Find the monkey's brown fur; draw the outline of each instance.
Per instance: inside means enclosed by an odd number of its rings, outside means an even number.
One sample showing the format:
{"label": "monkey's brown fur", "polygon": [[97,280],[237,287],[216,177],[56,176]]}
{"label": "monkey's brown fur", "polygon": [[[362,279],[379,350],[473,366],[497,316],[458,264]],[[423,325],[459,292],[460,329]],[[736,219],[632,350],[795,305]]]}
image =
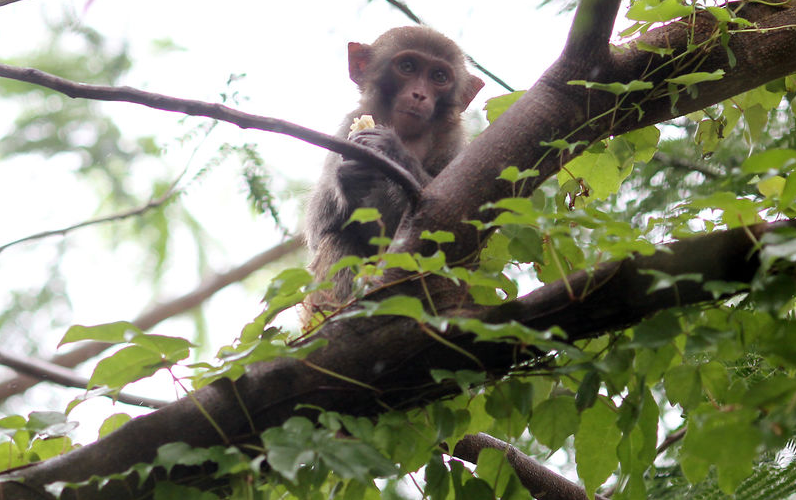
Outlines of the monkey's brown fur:
{"label": "monkey's brown fur", "polygon": [[[455,43],[432,29],[424,27],[404,27],[390,30],[378,38],[372,45],[349,43],[349,70],[351,78],[359,86],[361,97],[359,107],[347,116],[337,135],[346,138],[353,118],[367,114],[373,116],[378,128],[357,132],[351,140],[377,149],[400,164],[424,187],[464,146],[467,139],[459,117],[484,84],[480,79],[467,73],[463,53]],[[376,207],[381,214],[386,236],[392,236],[408,204],[407,197],[400,187],[366,163],[346,159],[332,152],[327,158],[323,172],[309,200],[305,235],[313,257],[309,267],[318,280],[325,280],[332,265],[345,255],[370,256],[377,248],[368,243],[371,238],[379,235],[380,229],[376,222],[343,226],[357,207]],[[312,294],[306,302],[308,310],[333,309],[352,295],[352,272],[344,269],[333,277],[334,289]]]}

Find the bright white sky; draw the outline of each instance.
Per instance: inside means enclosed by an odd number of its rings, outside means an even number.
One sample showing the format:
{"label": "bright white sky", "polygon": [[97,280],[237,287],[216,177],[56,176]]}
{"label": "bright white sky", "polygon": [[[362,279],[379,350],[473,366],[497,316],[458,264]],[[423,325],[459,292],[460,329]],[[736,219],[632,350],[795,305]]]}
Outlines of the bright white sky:
{"label": "bright white sky", "polygon": [[[237,106],[248,112],[285,119],[332,134],[357,101],[357,92],[347,73],[346,50],[347,41],[371,42],[386,29],[412,23],[383,0],[308,0],[292,2],[117,1],[97,0],[61,1],[25,0],[0,8],[0,62],[45,44],[42,16],[58,18],[63,7],[75,11],[82,22],[109,37],[115,43],[129,42],[135,65],[122,84],[182,98],[216,101],[230,73],[246,73],[248,77],[234,88],[251,100]],[[409,6],[430,25],[458,42],[467,53],[518,90],[528,88],[557,57],[566,37],[571,15],[555,16],[555,9],[536,10],[537,2],[457,0],[409,1]],[[171,266],[161,290],[154,292],[140,276],[140,255],[132,245],[122,245],[114,252],[101,243],[101,230],[85,229],[68,235],[75,248],[69,251],[63,262],[73,307],[72,323],[89,324],[132,319],[154,300],[166,299],[189,291],[196,285],[194,255],[189,245],[173,248]],[[0,244],[42,230],[57,228],[98,215],[93,193],[73,180],[68,157],[48,159],[28,157],[0,164]],[[190,189],[184,201],[217,241],[209,251],[214,268],[225,271],[280,241],[268,218],[251,218],[242,193],[238,169],[216,168],[207,178]],[[183,149],[176,140],[199,121],[179,124],[180,116],[125,103],[108,103],[103,106],[130,139],[153,134],[169,148],[162,162],[153,162],[135,171],[144,194],[151,180],[168,171],[175,175],[185,167],[193,147]],[[291,138],[263,132],[243,132],[231,125],[222,125],[211,146],[204,148],[192,164],[194,173],[222,141],[259,143],[261,154],[281,186],[292,180],[313,181],[319,174],[325,151]],[[230,343],[243,325],[259,312],[265,279],[249,286],[230,286],[208,303],[209,328],[216,346]],[[0,309],[4,306],[8,290],[40,284],[59,238],[53,238],[15,247],[0,254]],[[31,409],[63,410],[64,400],[45,387],[14,404],[14,411],[25,413]],[[122,404],[112,409],[107,401],[97,401],[79,406],[72,416],[80,421],[118,411],[138,413]],[[64,330],[50,331],[50,318],[39,318],[34,336],[45,339],[41,350],[51,353]],[[191,322],[177,318],[155,328],[156,333],[190,337]],[[506,92],[481,74],[487,84],[469,109],[481,109],[486,99]],[[169,39],[185,50],[163,54],[153,49],[153,40]],[[139,384],[135,390],[163,394],[157,387],[172,387],[168,380]],[[14,112],[0,105],[0,134],[10,128]],[[288,224],[294,224],[298,201],[285,211]],[[93,439],[93,431],[80,436],[83,442]]]}

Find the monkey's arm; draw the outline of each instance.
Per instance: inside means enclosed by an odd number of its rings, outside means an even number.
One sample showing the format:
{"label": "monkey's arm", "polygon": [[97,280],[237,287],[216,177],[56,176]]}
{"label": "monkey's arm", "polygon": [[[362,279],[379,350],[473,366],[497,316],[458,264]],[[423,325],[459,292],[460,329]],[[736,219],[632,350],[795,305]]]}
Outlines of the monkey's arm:
{"label": "monkey's arm", "polygon": [[[433,178],[424,169],[421,161],[407,149],[394,129],[382,126],[378,126],[356,132],[350,139],[355,142],[377,150],[393,160],[411,174],[421,187],[425,187]],[[384,176],[371,168],[367,170],[377,177]],[[407,198],[411,199],[415,193],[406,193]],[[362,168],[368,166],[364,164]]]}
{"label": "monkey's arm", "polygon": [[[339,233],[343,224],[347,221],[357,207],[373,207],[378,209],[389,226],[395,225],[403,212],[418,193],[407,193],[405,187],[395,182],[388,180],[383,172],[375,168],[367,162],[342,158],[338,155],[332,154],[327,159],[322,176],[311,197],[308,207],[306,235],[308,244],[311,250],[317,250],[319,240],[326,234]],[[397,134],[391,129],[380,126],[355,133],[352,137],[353,141],[377,150],[397,163],[423,187],[429,183],[432,178],[422,167],[421,162],[405,148]],[[355,234],[366,241],[371,235],[372,230]]]}

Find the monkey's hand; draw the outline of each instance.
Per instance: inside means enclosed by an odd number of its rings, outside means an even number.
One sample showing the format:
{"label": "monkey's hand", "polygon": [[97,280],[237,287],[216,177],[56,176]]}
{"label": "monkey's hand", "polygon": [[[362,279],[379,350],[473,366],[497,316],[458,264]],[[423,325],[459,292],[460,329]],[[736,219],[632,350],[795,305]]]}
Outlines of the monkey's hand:
{"label": "monkey's hand", "polygon": [[[370,147],[379,151],[406,169],[416,180],[421,186],[425,186],[432,178],[422,167],[421,161],[412,154],[404,145],[397,133],[391,128],[378,125],[377,127],[360,130],[351,134],[351,140],[357,143]],[[375,171],[373,175],[380,176]]]}

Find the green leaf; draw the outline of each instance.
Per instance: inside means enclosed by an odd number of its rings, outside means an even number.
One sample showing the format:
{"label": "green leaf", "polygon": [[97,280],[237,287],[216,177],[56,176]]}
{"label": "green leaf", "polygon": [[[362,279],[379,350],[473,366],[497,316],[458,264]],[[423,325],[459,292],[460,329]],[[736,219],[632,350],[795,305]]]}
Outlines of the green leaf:
{"label": "green leaf", "polygon": [[430,373],[435,382],[438,383],[449,379],[454,380],[461,389],[463,393],[467,394],[472,386],[477,386],[483,384],[486,379],[486,374],[483,372],[479,372],[468,370],[459,370],[455,372],[439,369],[431,369]]}
{"label": "green leaf", "polygon": [[783,208],[791,207],[796,199],[796,172],[792,172],[787,176],[786,181],[781,193],[780,197],[780,201]]}
{"label": "green leaf", "polygon": [[644,500],[648,498],[645,479],[645,474],[656,458],[657,426],[659,415],[658,406],[649,389],[645,386],[642,394],[634,393],[625,398],[621,410],[622,418],[631,413],[635,418],[634,425],[624,431],[623,437],[617,449],[621,465],[622,474],[627,480],[623,489],[621,498]]}
{"label": "green leaf", "polygon": [[271,301],[279,295],[290,295],[296,293],[303,287],[309,284],[313,281],[313,277],[305,268],[289,268],[281,272],[269,282],[268,288],[264,297],[264,301]]}
{"label": "green leaf", "polygon": [[680,404],[683,409],[687,410],[696,407],[700,402],[702,397],[701,386],[698,370],[696,367],[689,365],[680,365],[672,368],[665,374],[664,385],[667,397],[672,404]]}
{"label": "green leaf", "polygon": [[707,208],[723,210],[722,221],[730,228],[755,224],[761,220],[758,214],[758,206],[751,200],[744,198],[739,198],[735,193],[727,192],[716,192],[709,196],[701,199],[693,200],[685,205],[700,209]]}
{"label": "green leaf", "polygon": [[86,327],[87,326],[75,325],[70,327],[59,343],[57,347],[70,343],[83,340],[89,340],[101,342],[116,343],[126,342],[131,337],[136,334],[142,334],[141,330],[131,323],[123,321],[98,325]]}
{"label": "green leaf", "polygon": [[587,494],[591,497],[599,486],[616,470],[618,464],[617,447],[622,436],[616,425],[616,414],[612,410],[614,406],[610,399],[601,396],[599,402],[582,413],[580,425],[574,439],[578,475],[584,483]]}
{"label": "green leaf", "polygon": [[543,261],[543,239],[540,233],[536,229],[527,226],[507,225],[502,228],[502,232],[509,238],[508,250],[513,258],[521,262],[539,262]]}
{"label": "green leaf", "polygon": [[710,465],[716,466],[719,487],[728,495],[734,492],[738,485],[751,474],[753,461],[757,455],[756,449],[760,442],[759,430],[752,424],[757,417],[757,412],[749,410],[723,411],[704,404],[697,412],[692,413],[681,451],[681,465],[684,475],[692,484],[704,478]]}
{"label": "green leaf", "polygon": [[487,119],[491,124],[512,105],[524,95],[526,91],[517,91],[512,93],[488,99],[484,108],[487,112]]}
{"label": "green leaf", "polygon": [[129,346],[100,361],[95,368],[89,382],[89,386],[106,386],[119,389],[127,384],[153,374],[161,368],[172,365],[170,362],[165,363],[159,354],[151,350],[136,346]]}
{"label": "green leaf", "polygon": [[355,210],[354,211],[347,222],[342,226],[345,227],[354,222],[365,223],[370,222],[377,221],[381,219],[381,215],[377,208],[364,208],[360,207]]}
{"label": "green leaf", "polygon": [[416,259],[411,255],[407,253],[385,253],[379,257],[384,264],[385,268],[397,268],[412,272],[417,272],[420,268]]}
{"label": "green leaf", "polygon": [[627,13],[626,17],[631,20],[650,22],[663,22],[688,16],[693,12],[693,8],[682,5],[679,0],[640,0],[633,3]]}
{"label": "green leaf", "polygon": [[455,241],[455,237],[453,233],[446,231],[439,231],[429,232],[428,230],[424,230],[419,237],[422,239],[426,239],[434,241],[439,244],[446,243],[451,243]]}
{"label": "green leaf", "polygon": [[12,415],[0,419],[0,427],[8,429],[19,429],[23,428],[27,424],[27,420],[23,417],[19,415]]}
{"label": "green leaf", "polygon": [[514,407],[509,390],[508,384],[504,383],[496,386],[486,393],[486,403],[485,408],[488,414],[497,419],[506,419],[510,417],[514,411]]}
{"label": "green leaf", "polygon": [[304,417],[291,417],[283,426],[266,430],[262,435],[263,442],[267,450],[267,461],[272,468],[291,481],[295,481],[301,465],[314,463],[316,456],[315,451],[308,448],[313,431],[313,424]]}
{"label": "green leaf", "polygon": [[132,343],[162,357],[164,361],[176,362],[188,357],[190,348],[194,345],[183,338],[149,334],[140,334],[133,337],[130,341]]}
{"label": "green leaf", "polygon": [[602,200],[617,192],[622,182],[632,172],[632,161],[621,163],[615,154],[608,149],[602,153],[596,154],[587,152],[571,160],[558,174],[559,185],[563,186],[574,177],[583,179],[590,189],[590,199]]}
{"label": "green leaf", "polygon": [[131,417],[129,415],[122,413],[117,413],[110,416],[104,420],[99,429],[98,434],[98,438],[100,439],[115,431],[127,422],[131,420]]}
{"label": "green leaf", "polygon": [[559,396],[544,401],[535,407],[530,423],[530,430],[536,439],[553,451],[559,449],[564,443],[567,437],[574,434],[578,430],[580,419],[574,398],[570,396]]}
{"label": "green leaf", "polygon": [[724,401],[726,397],[730,382],[726,367],[717,361],[711,361],[699,366],[699,373],[701,383],[708,395],[714,400],[720,402]]}
{"label": "green leaf", "polygon": [[210,450],[203,448],[195,448],[183,442],[174,442],[159,446],[157,453],[157,463],[165,468],[168,474],[174,466],[179,465],[196,466],[211,460]]}
{"label": "green leaf", "polygon": [[425,316],[422,303],[418,298],[400,295],[396,295],[379,302],[363,301],[359,302],[361,309],[355,310],[342,314],[341,317],[366,317],[392,315],[410,317],[419,321]]}
{"label": "green leaf", "polygon": [[371,446],[362,442],[346,439],[330,438],[323,440],[318,448],[319,455],[325,464],[336,474],[345,479],[355,479],[363,483],[368,483],[372,476],[385,477],[396,475],[397,470],[393,462],[387,459]]}
{"label": "green leaf", "polygon": [[757,382],[748,389],[738,401],[747,406],[755,408],[768,409],[774,407],[776,403],[790,401],[796,391],[796,379],[788,376],[780,375],[775,375],[770,378]]}
{"label": "green leaf", "polygon": [[683,331],[678,318],[672,311],[664,311],[642,322],[633,329],[633,340],[622,347],[628,348],[635,348],[639,347],[656,348],[664,346]]}
{"label": "green leaf", "polygon": [[505,499],[506,490],[511,487],[513,483],[518,481],[514,470],[511,466],[506,458],[506,451],[492,448],[485,448],[478,454],[477,466],[475,471],[477,476],[493,488],[495,496],[490,498],[498,498]]}
{"label": "green leaf", "polygon": [[470,478],[464,484],[462,490],[462,499],[471,500],[495,500],[495,493],[490,485],[480,478]]}
{"label": "green leaf", "polygon": [[712,72],[696,72],[687,74],[672,78],[667,78],[666,81],[672,84],[689,86],[708,81],[716,81],[722,79],[725,73],[721,68]]}
{"label": "green leaf", "polygon": [[426,466],[425,471],[425,482],[424,495],[429,497],[432,500],[445,500],[448,494],[450,487],[450,476],[447,468],[444,463],[441,454],[435,453]]}
{"label": "green leaf", "polygon": [[778,173],[792,171],[796,165],[796,150],[792,149],[770,149],[768,150],[756,153],[745,159],[741,165],[741,170],[747,174],[762,174],[770,172]]}
{"label": "green leaf", "polygon": [[576,405],[579,411],[581,411],[592,406],[597,400],[598,394],[601,384],[600,374],[597,371],[593,370],[586,373],[578,388],[576,395]]}
{"label": "green leaf", "polygon": [[[567,151],[571,154],[575,152],[580,147],[585,147],[589,145],[589,141],[578,141],[573,144],[562,139],[558,139],[550,142],[544,141],[540,141],[540,145],[550,147],[560,151]],[[531,172],[535,175],[526,175],[535,177],[539,175],[539,171],[530,169],[523,171],[521,175]],[[512,169],[517,167],[508,167]]]}
{"label": "green leaf", "polygon": [[[35,411],[30,413],[26,424],[25,429],[36,435],[46,437],[60,437],[65,436],[75,429],[79,424],[74,421],[68,421],[66,415],[60,412],[44,411]],[[13,436],[16,443],[19,438],[23,437],[23,433],[18,432]]]}
{"label": "green leaf", "polygon": [[651,45],[641,40],[636,40],[635,43],[637,48],[641,50],[646,52],[650,52],[656,54],[660,56],[666,56],[670,55],[674,52],[674,48],[659,47]]}
{"label": "green leaf", "polygon": [[71,450],[72,448],[72,441],[67,437],[55,437],[57,438],[45,439],[38,439],[34,440],[28,452],[33,461],[43,461],[53,457],[61,455]]}
{"label": "green leaf", "polygon": [[706,10],[710,12],[717,20],[723,23],[727,23],[731,21],[733,17],[731,13],[727,8],[721,7],[706,7]]}
{"label": "green leaf", "polygon": [[636,91],[648,90],[653,88],[653,82],[645,82],[645,81],[633,80],[627,83],[616,82],[610,83],[591,82],[584,80],[571,80],[566,83],[572,85],[583,86],[588,89],[604,91],[618,95]]}

